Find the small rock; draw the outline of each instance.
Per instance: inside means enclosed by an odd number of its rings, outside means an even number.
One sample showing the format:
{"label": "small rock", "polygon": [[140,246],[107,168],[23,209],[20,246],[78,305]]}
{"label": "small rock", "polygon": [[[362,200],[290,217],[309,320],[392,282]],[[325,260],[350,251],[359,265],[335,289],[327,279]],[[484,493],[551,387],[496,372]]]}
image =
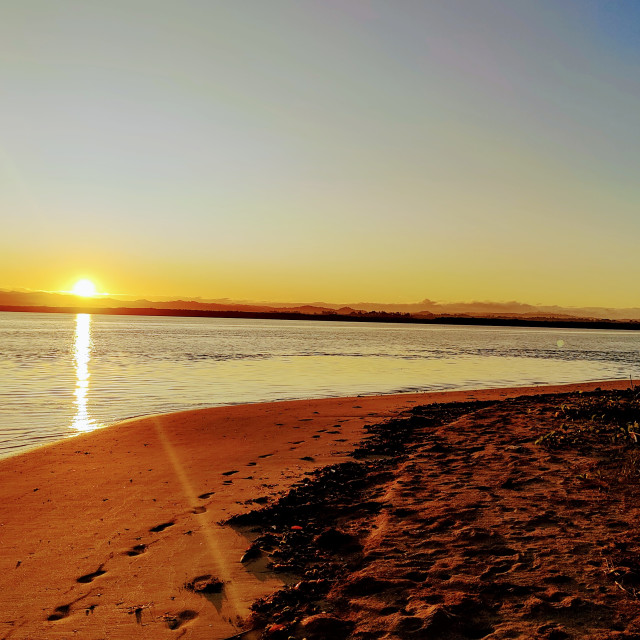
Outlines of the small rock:
{"label": "small rock", "polygon": [[347,637],[353,627],[353,623],[325,614],[318,614],[306,618],[301,621],[300,626],[304,636],[310,640],[325,640],[329,638],[333,640],[340,640]]}
{"label": "small rock", "polygon": [[304,580],[297,583],[293,588],[296,591],[306,594],[312,594],[325,593],[328,589],[328,585],[327,580],[323,579],[316,579],[312,580]]}
{"label": "small rock", "polygon": [[254,543],[247,549],[241,558],[241,563],[246,563],[261,557],[262,551],[260,547]]}
{"label": "small rock", "polygon": [[272,564],[270,568],[275,572],[284,573],[290,572],[294,572],[295,571],[295,567],[291,565],[287,564],[284,564],[279,563],[275,564]]}
{"label": "small rock", "polygon": [[284,634],[286,629],[285,625],[281,624],[272,624],[266,628],[264,633],[264,637],[275,640],[281,638],[285,638]]}

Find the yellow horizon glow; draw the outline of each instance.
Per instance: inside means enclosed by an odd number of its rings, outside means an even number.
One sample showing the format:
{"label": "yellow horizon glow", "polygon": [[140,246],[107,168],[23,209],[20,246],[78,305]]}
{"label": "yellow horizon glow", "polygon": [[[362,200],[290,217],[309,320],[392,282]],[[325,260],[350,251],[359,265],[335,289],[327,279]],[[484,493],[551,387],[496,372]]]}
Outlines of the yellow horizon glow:
{"label": "yellow horizon glow", "polygon": [[93,297],[97,294],[97,290],[95,284],[91,281],[87,279],[81,279],[74,284],[72,288],[71,293],[78,296],[85,297]]}
{"label": "yellow horizon glow", "polygon": [[[567,307],[638,308],[640,215],[638,112],[640,84],[635,81],[640,45],[632,29],[639,16],[640,2],[573,2],[511,2],[438,2],[254,2],[250,12],[240,2],[96,2],[72,3],[36,1],[6,3],[0,23],[0,76],[12,99],[3,101],[4,122],[16,124],[0,131],[0,207],[6,212],[0,240],[0,290],[65,293],[67,307],[90,308],[121,297],[249,301],[410,304],[428,299],[445,303],[494,301]],[[95,281],[96,293],[70,291],[80,277]]]}

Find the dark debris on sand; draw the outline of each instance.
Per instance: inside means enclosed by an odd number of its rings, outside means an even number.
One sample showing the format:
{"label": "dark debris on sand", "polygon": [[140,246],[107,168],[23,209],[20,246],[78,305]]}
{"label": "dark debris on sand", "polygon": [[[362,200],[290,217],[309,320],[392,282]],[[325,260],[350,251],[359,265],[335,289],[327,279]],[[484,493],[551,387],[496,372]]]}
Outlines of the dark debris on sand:
{"label": "dark debris on sand", "polygon": [[462,403],[417,407],[400,417],[368,428],[369,436],[353,454],[355,460],[317,470],[270,506],[232,518],[228,523],[250,531],[255,538],[243,562],[266,558],[272,570],[295,577],[296,583],[254,604],[251,624],[265,638],[323,640],[522,638],[554,640],[565,638],[640,640],[640,506],[634,462],[640,449],[633,435],[640,405],[634,390],[516,398],[496,403]]}

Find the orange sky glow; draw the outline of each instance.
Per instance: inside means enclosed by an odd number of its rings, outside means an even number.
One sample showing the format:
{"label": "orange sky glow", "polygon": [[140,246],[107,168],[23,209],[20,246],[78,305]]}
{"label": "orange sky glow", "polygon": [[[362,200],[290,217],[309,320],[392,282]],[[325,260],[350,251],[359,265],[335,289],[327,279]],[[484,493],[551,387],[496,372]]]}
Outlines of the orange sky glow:
{"label": "orange sky glow", "polygon": [[557,305],[637,306],[640,148],[640,46],[629,25],[637,24],[640,12],[634,3],[480,2],[330,2],[206,3],[158,1],[151,13],[143,2],[35,2],[7,6],[0,26],[3,115],[0,121],[0,208],[3,212],[0,240],[0,289],[70,291],[82,277],[94,282],[98,292],[131,296],[275,301],[384,302],[507,300]]}

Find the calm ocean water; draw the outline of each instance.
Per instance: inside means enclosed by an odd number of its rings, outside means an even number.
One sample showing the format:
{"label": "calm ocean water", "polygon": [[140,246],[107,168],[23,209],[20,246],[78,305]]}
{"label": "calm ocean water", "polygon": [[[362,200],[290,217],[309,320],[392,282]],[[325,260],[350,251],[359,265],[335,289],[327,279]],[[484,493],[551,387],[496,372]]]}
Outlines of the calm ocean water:
{"label": "calm ocean water", "polygon": [[0,458],[37,445],[98,428],[132,416],[210,406],[315,397],[558,383],[633,377],[640,378],[640,333],[619,331],[477,327],[225,319],[10,313],[0,313]]}

